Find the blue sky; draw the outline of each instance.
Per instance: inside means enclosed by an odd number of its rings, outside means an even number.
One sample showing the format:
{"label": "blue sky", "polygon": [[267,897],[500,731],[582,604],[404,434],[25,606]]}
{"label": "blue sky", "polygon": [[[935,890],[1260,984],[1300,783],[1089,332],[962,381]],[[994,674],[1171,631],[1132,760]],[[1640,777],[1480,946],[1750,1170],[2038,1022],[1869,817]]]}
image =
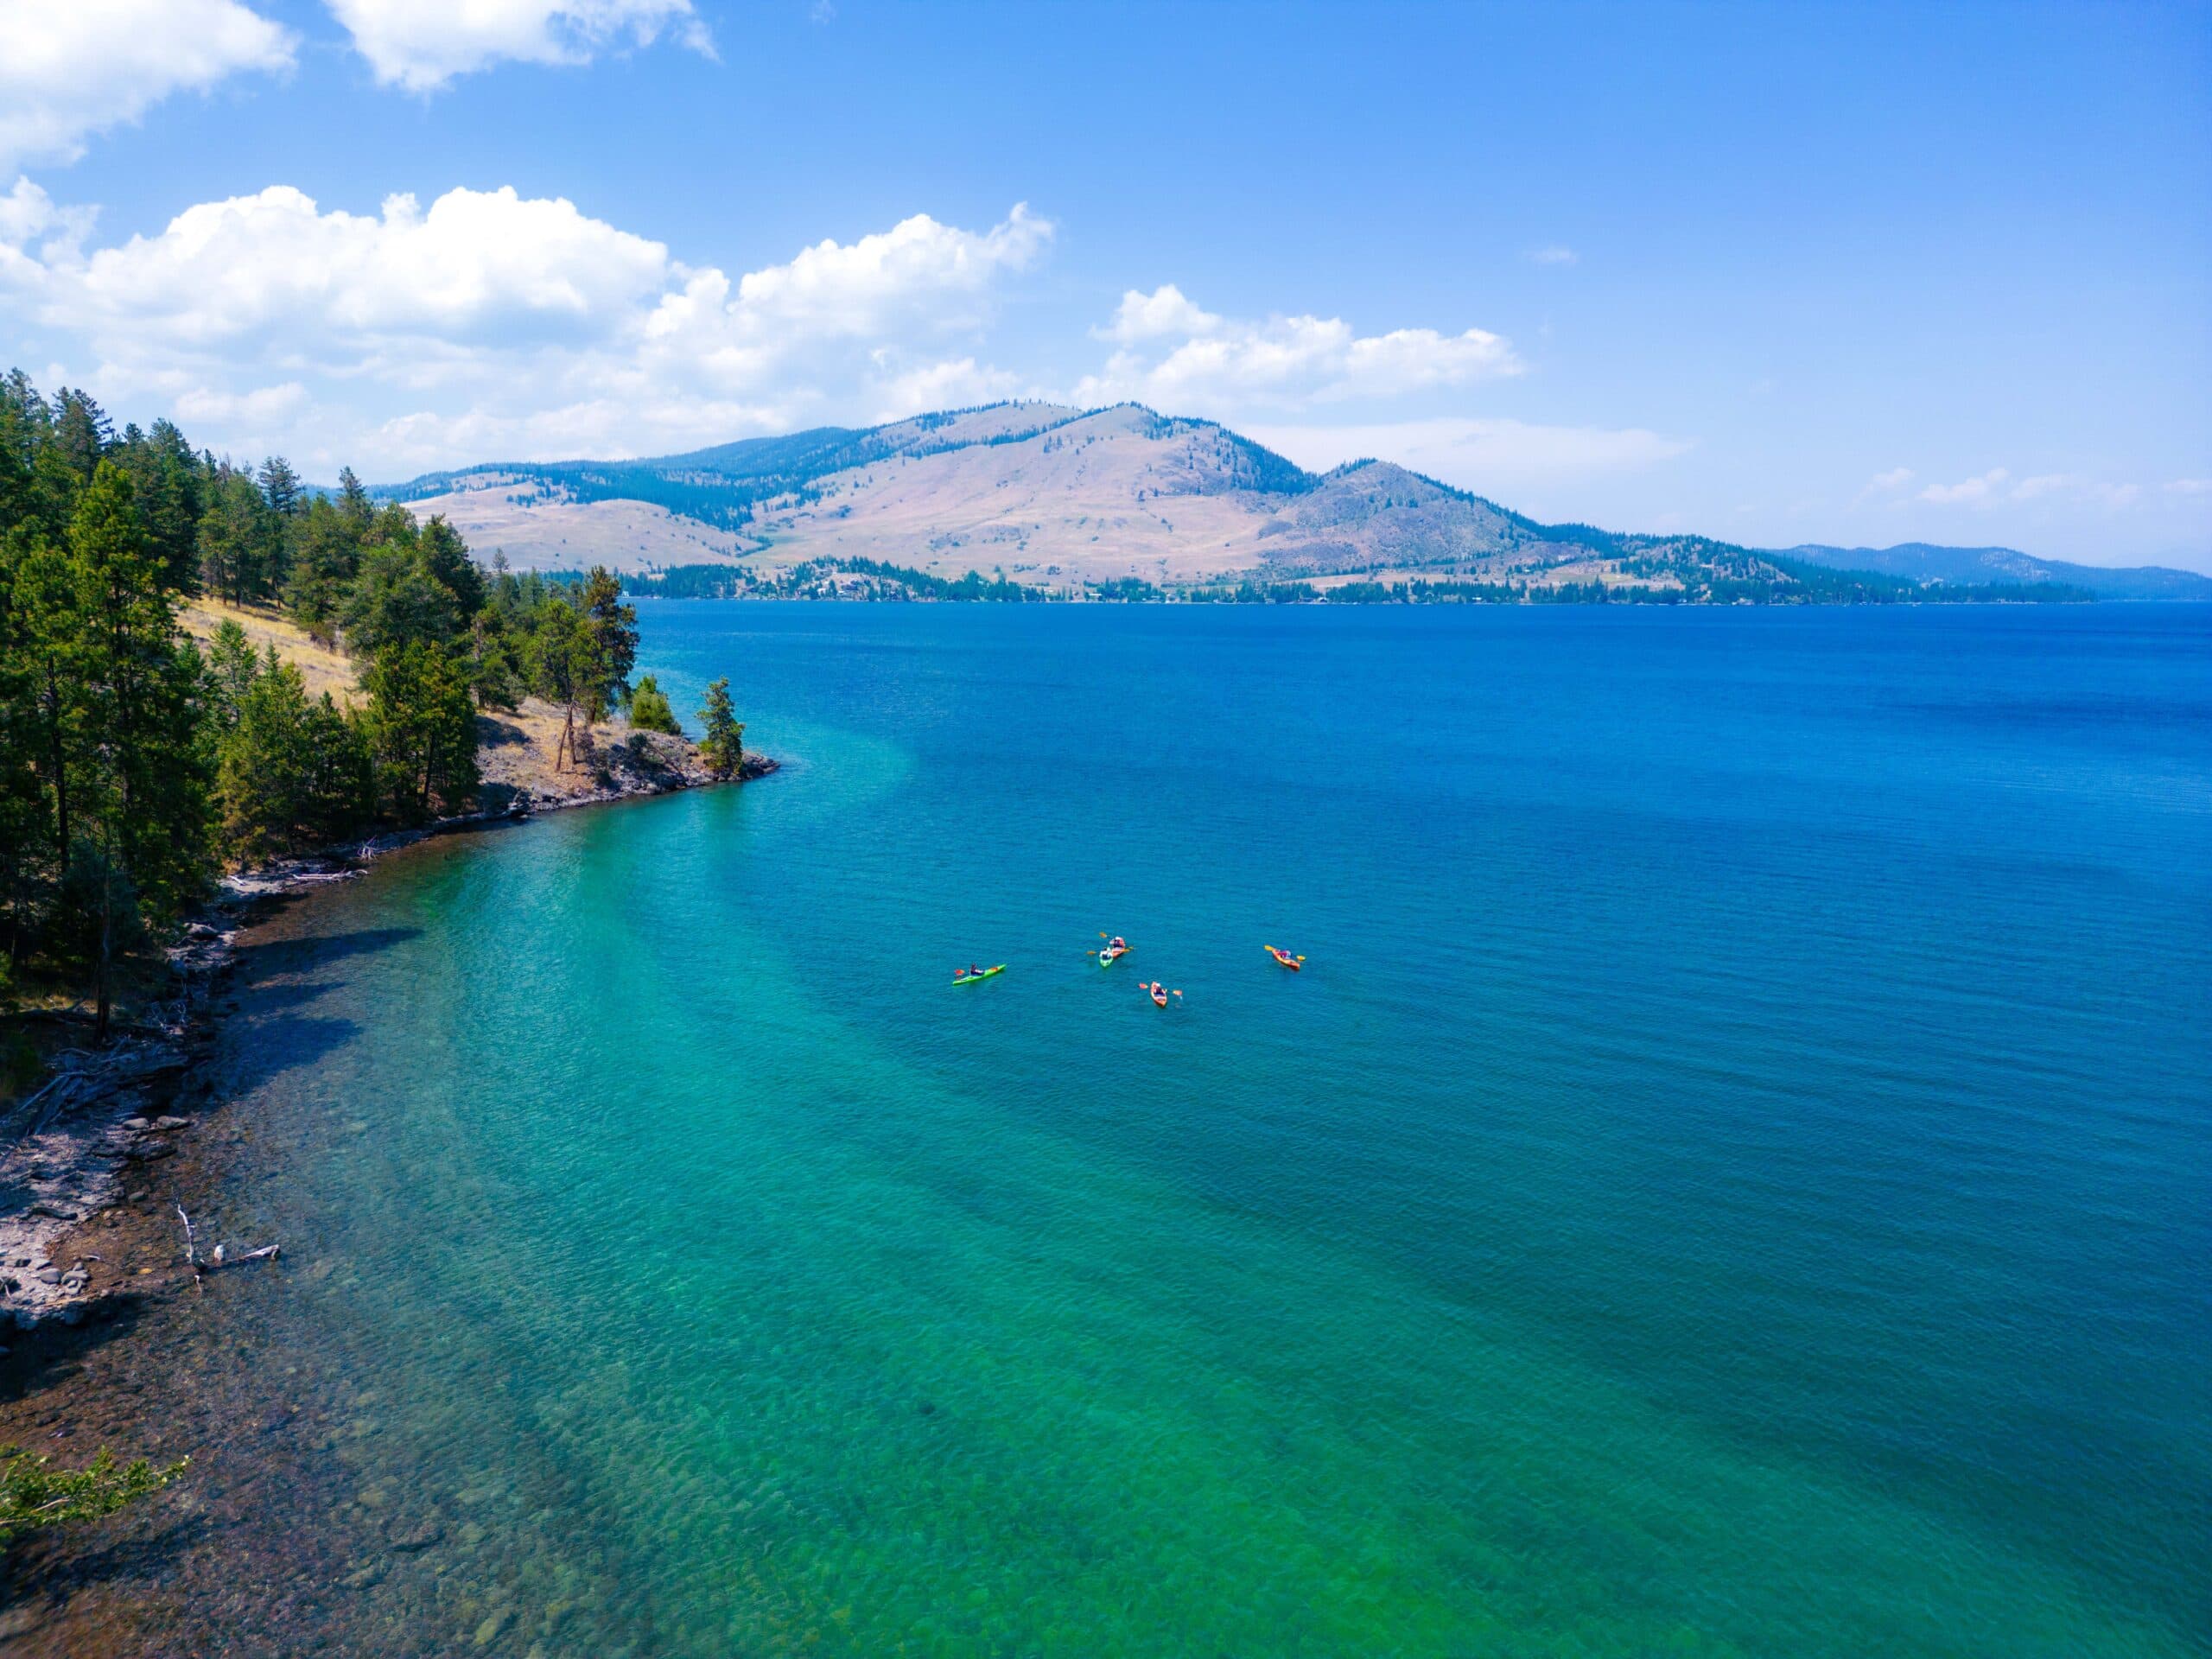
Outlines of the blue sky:
{"label": "blue sky", "polygon": [[45,385],[80,383],[125,418],[175,412],[194,439],[244,456],[282,450],[319,478],[348,461],[373,480],[474,461],[665,452],[748,435],[1014,396],[1118,399],[1224,420],[1313,465],[1382,454],[1535,513],[1639,530],[1694,529],[1752,543],[1999,543],[2097,563],[2212,562],[2212,7],[967,6],[664,0],[0,0],[0,348]]}

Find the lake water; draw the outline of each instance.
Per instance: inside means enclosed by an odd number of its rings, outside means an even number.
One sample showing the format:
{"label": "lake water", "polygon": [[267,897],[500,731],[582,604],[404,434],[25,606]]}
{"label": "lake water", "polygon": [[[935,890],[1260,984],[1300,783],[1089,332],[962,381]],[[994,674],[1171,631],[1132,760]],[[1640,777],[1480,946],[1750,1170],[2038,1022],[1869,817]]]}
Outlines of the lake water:
{"label": "lake water", "polygon": [[[903,607],[649,603],[641,658],[683,711],[724,671],[776,778],[431,845],[308,903],[251,959],[225,1062],[270,1159],[237,1213],[285,1237],[289,1266],[256,1300],[276,1340],[352,1391],[329,1498],[394,1535],[429,1515],[442,1542],[391,1553],[353,1611],[398,1652],[486,1643],[555,1654],[2095,1656],[2212,1652],[2212,607],[1756,611]],[[1135,954],[1101,970],[1099,931],[1125,932]],[[1010,964],[984,985],[948,984],[969,961]],[[1155,975],[1185,995],[1163,1013],[1138,988]]]}

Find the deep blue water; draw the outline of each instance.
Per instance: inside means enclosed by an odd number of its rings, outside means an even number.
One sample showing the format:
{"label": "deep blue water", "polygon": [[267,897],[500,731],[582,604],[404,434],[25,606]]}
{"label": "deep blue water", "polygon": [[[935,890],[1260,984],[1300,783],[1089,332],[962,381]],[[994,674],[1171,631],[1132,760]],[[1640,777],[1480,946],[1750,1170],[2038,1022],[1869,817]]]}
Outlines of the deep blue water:
{"label": "deep blue water", "polygon": [[[317,1060],[267,1087],[378,1105],[391,1135],[303,1144],[293,1205],[343,1262],[297,1333],[391,1372],[423,1481],[529,1489],[487,1541],[528,1595],[586,1597],[600,1650],[1097,1653],[2147,1654],[2212,1651],[2212,607],[1738,610],[891,607],[645,603],[642,661],[685,711],[725,672],[775,779],[437,846],[318,903]],[[562,1262],[614,1258],[633,1269],[582,1300]],[[1105,929],[1137,948],[1106,971],[1086,957]],[[984,986],[945,984],[969,960],[1011,964]],[[1154,975],[1185,995],[1162,1014],[1136,989]],[[497,1211],[497,1252],[452,1215]]]}

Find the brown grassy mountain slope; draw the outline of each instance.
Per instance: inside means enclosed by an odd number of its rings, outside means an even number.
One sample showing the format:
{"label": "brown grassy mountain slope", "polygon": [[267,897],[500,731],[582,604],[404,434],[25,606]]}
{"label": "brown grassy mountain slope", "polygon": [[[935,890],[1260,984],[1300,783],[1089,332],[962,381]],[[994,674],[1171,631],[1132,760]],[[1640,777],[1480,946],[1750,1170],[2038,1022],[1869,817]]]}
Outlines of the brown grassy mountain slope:
{"label": "brown grassy mountain slope", "polygon": [[[922,417],[847,436],[855,461],[751,505],[751,520],[736,534],[635,499],[580,500],[559,484],[518,469],[486,469],[441,480],[436,492],[408,499],[418,517],[443,512],[482,557],[501,550],[518,568],[575,569],[602,562],[619,570],[722,562],[741,556],[766,572],[815,559],[869,558],[949,576],[998,571],[1048,586],[1135,575],[1161,582],[1258,570],[1278,577],[1388,566],[1452,569],[1474,574],[1560,563],[1570,551],[1537,544],[1493,505],[1385,463],[1361,462],[1317,479],[1217,425],[1161,416],[1133,404],[1093,411],[1031,403]],[[672,478],[708,477],[729,448],[649,464]]]}

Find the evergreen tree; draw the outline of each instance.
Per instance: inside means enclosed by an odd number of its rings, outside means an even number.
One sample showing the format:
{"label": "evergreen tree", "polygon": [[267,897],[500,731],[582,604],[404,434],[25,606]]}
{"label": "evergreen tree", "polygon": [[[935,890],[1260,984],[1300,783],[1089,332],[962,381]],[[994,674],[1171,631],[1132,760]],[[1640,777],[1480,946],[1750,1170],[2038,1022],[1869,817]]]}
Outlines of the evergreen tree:
{"label": "evergreen tree", "polygon": [[219,743],[217,786],[221,831],[227,847],[245,863],[257,863],[293,849],[308,811],[308,796],[315,760],[309,749],[308,703],[299,670],[277,661],[272,650],[265,664],[246,659],[251,677],[238,698],[234,721]]}
{"label": "evergreen tree", "polygon": [[22,423],[22,391],[15,378],[0,384],[0,982],[23,960],[35,929],[51,842],[47,834],[41,758],[46,748],[39,694],[46,684],[33,645],[24,573],[43,532],[29,518],[33,472],[28,433]]}
{"label": "evergreen tree", "polygon": [[84,812],[103,823],[103,843],[158,918],[167,919],[195,893],[205,873],[207,808],[199,728],[203,667],[196,648],[181,634],[162,570],[133,509],[130,478],[112,462],[101,462],[86,491],[69,530],[69,561],[82,620],[70,667],[78,677],[84,728]]}
{"label": "evergreen tree", "polygon": [[531,693],[563,708],[564,728],[556,747],[556,770],[562,770],[578,758],[576,718],[594,666],[596,654],[590,633],[574,604],[563,594],[556,593],[542,598],[530,615],[530,626],[523,656]]}
{"label": "evergreen tree", "polygon": [[482,606],[485,592],[482,570],[471,560],[465,542],[442,515],[434,517],[416,532],[416,541],[424,574],[451,594],[456,618],[462,623],[472,618]]}
{"label": "evergreen tree", "polygon": [[680,728],[667,697],[660,690],[654,677],[648,675],[640,677],[632,694],[629,714],[630,723],[634,729],[680,735]]}
{"label": "evergreen tree", "polygon": [[350,466],[340,469],[338,508],[357,529],[365,531],[373,517],[373,507],[368,494]]}
{"label": "evergreen tree", "polygon": [[129,429],[115,458],[132,479],[136,506],[170,588],[186,591],[194,586],[199,565],[197,525],[204,510],[202,480],[198,461],[175,427],[165,420],[156,422],[149,433],[140,435],[135,427]]}
{"label": "evergreen tree", "polygon": [[246,697],[262,667],[242,626],[233,619],[224,618],[219,625],[206,655],[208,685],[207,702],[210,716],[219,739],[235,728]]}
{"label": "evergreen tree", "polygon": [[374,541],[362,553],[357,575],[342,602],[340,617],[348,652],[358,658],[374,657],[390,645],[413,641],[429,641],[443,648],[458,636],[462,619],[454,591],[434,578],[425,566],[410,524],[401,538]]}
{"label": "evergreen tree", "polygon": [[327,690],[306,709],[303,746],[309,761],[298,830],[302,844],[323,847],[359,832],[375,817],[378,807],[374,761],[365,720],[339,708]]}
{"label": "evergreen tree", "polygon": [[281,518],[290,518],[305,509],[306,491],[297,474],[283,457],[270,456],[265,459],[257,474],[257,480],[266,503],[272,512]]}
{"label": "evergreen tree", "polygon": [[396,817],[411,823],[465,809],[477,786],[475,721],[467,681],[456,664],[435,646],[418,640],[387,646],[378,654],[363,680],[369,695],[367,733],[379,776],[380,791]]}
{"label": "evergreen tree", "polygon": [[105,1041],[109,1033],[117,974],[122,964],[148,944],[148,934],[137,890],[117,858],[111,842],[112,823],[101,823],[97,836],[75,843],[60,888],[53,931],[72,966],[84,974],[94,992],[94,1040]]}
{"label": "evergreen tree", "polygon": [[309,503],[296,523],[295,550],[283,601],[289,615],[315,638],[327,645],[336,641],[343,607],[358,574],[366,517],[357,518],[342,505],[318,498]]}
{"label": "evergreen tree", "polygon": [[96,403],[80,390],[64,389],[55,396],[51,444],[57,459],[81,481],[88,483],[99,462],[116,443],[111,421]]}
{"label": "evergreen tree", "polygon": [[583,616],[588,644],[587,680],[582,690],[582,703],[588,719],[595,723],[605,719],[612,708],[628,695],[628,675],[634,665],[638,639],[635,607],[623,601],[619,581],[603,567],[594,566],[577,592],[576,605]]}
{"label": "evergreen tree", "polygon": [[207,592],[240,606],[264,595],[272,561],[270,549],[277,533],[273,515],[251,478],[238,471],[224,471],[215,478],[208,509],[198,525],[197,543],[202,585]]}
{"label": "evergreen tree", "polygon": [[473,619],[467,652],[468,676],[480,709],[513,710],[530,686],[522,654],[522,645],[505,608],[488,602]]}
{"label": "evergreen tree", "polygon": [[728,677],[716,678],[708,688],[705,701],[698,713],[704,730],[699,747],[702,755],[716,778],[726,779],[741,769],[743,724],[735,720]]}

